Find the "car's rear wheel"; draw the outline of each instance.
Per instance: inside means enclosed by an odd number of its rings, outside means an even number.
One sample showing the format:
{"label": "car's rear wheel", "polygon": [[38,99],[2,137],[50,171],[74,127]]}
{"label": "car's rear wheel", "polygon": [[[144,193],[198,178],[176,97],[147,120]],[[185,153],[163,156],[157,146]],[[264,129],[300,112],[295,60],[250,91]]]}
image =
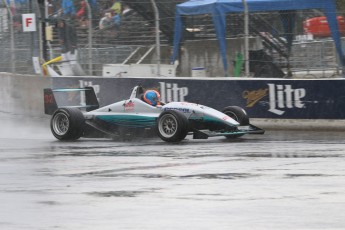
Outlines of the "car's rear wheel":
{"label": "car's rear wheel", "polygon": [[[223,109],[222,112],[230,117],[236,121],[241,125],[239,126],[244,126],[249,125],[249,118],[247,114],[243,108],[236,106],[228,106]],[[243,134],[235,134],[237,135],[225,136],[230,139],[239,137],[245,135]]]}
{"label": "car's rear wheel", "polygon": [[186,136],[188,132],[188,120],[185,115],[177,111],[171,110],[169,111],[165,111],[161,113],[158,119],[157,124],[157,132],[159,137],[163,140],[167,142],[178,142],[183,140]]}
{"label": "car's rear wheel", "polygon": [[85,121],[84,117],[82,113],[79,109],[75,108],[61,108],[57,110],[56,110],[52,116],[50,124],[51,129],[52,133],[57,139],[62,140],[75,140],[79,138],[83,135],[84,125],[85,127]]}

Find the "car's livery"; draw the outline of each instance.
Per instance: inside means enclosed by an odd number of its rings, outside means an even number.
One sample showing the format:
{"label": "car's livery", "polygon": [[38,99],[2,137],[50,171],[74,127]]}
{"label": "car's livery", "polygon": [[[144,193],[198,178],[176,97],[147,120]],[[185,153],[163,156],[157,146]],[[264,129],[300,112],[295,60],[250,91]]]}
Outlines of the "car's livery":
{"label": "car's livery", "polygon": [[[100,108],[96,96],[92,87],[88,87],[77,89],[44,89],[45,109],[45,113],[51,115],[51,130],[54,136],[60,140],[75,140],[81,137],[91,137],[97,130],[97,132],[114,139],[119,138],[137,136],[147,136],[148,133],[157,135],[163,140],[169,142],[177,142],[181,141],[189,134],[193,134],[193,139],[206,139],[213,136],[224,136],[228,138],[233,138],[241,136],[245,134],[264,134],[263,130],[249,123],[249,118],[246,113],[242,108],[235,106],[229,106],[225,108],[221,112],[207,106],[199,104],[186,102],[172,102],[156,106],[152,106],[143,101],[142,96],[145,90],[140,86],[135,86],[129,99],[123,100]],[[55,97],[56,92],[82,92],[85,99],[85,104],[78,106],[58,106]]]}

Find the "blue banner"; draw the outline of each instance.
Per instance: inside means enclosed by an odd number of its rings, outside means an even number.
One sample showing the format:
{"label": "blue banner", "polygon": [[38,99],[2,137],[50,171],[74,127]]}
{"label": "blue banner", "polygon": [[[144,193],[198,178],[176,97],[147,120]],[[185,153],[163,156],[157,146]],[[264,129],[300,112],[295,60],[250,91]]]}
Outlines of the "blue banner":
{"label": "blue banner", "polygon": [[[101,106],[107,105],[130,97],[130,94],[133,87],[140,84],[147,89],[158,89],[164,102],[173,101],[185,101],[199,103],[220,110],[226,106],[235,105],[244,108],[251,118],[311,119],[345,119],[345,80],[265,80],[261,79],[255,80],[218,80],[194,79],[142,78],[80,78],[63,77],[59,78],[53,78],[53,88],[75,88],[89,86],[93,86],[97,95]],[[71,94],[70,99],[74,96]]]}

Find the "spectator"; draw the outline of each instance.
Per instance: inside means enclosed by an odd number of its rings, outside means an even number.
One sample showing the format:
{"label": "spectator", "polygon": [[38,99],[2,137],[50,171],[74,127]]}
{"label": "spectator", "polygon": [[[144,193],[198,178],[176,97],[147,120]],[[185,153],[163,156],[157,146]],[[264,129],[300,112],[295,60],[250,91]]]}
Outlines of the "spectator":
{"label": "spectator", "polygon": [[71,0],[62,0],[61,4],[62,12],[64,16],[65,17],[69,17],[67,18],[73,19],[75,17],[76,13],[75,7],[73,1]]}
{"label": "spectator", "polygon": [[98,22],[94,19],[99,19],[100,15],[100,13],[98,7],[97,0],[89,0],[90,8],[91,8],[91,12],[93,20],[93,25],[94,25],[96,21],[96,25],[97,23]]}
{"label": "spectator", "polygon": [[113,0],[113,3],[111,7],[110,6],[110,10],[114,13],[119,14],[121,14],[122,8],[121,2],[118,0]]}
{"label": "spectator", "polygon": [[[88,26],[89,22],[89,20],[88,9],[86,0],[81,0],[80,2],[79,9],[76,14],[77,19],[79,20],[79,24],[83,27]],[[98,21],[100,13],[98,11],[98,5],[96,1],[97,0],[88,0],[89,5],[90,5],[92,21],[92,26],[94,27],[98,26]]]}
{"label": "spectator", "polygon": [[125,18],[129,16],[133,13],[135,12],[127,5],[124,5],[122,13],[122,17]]}
{"label": "spectator", "polygon": [[59,18],[57,24],[58,34],[60,42],[62,55],[63,54],[74,54],[77,48],[77,37],[75,28],[71,25],[67,23],[65,19],[61,18]]}
{"label": "spectator", "polygon": [[62,17],[62,10],[61,6],[62,4],[60,0],[49,0],[48,4],[48,8],[49,18],[56,23],[57,23],[58,18]]}
{"label": "spectator", "polygon": [[76,30],[75,29],[68,21],[63,18],[59,18],[57,23],[58,29],[58,33],[60,41],[61,47],[61,53],[62,61],[59,65],[64,66],[59,71],[63,70],[65,74],[77,76],[81,76],[85,75],[85,74],[78,62],[77,38]]}
{"label": "spectator", "polygon": [[79,21],[80,26],[83,27],[87,27],[88,25],[88,9],[87,4],[85,0],[82,0],[80,3],[80,7],[76,14],[76,16]]}
{"label": "spectator", "polygon": [[92,10],[96,12],[98,9],[97,0],[89,0],[89,3]]}
{"label": "spectator", "polygon": [[112,17],[112,14],[110,12],[106,12],[104,15],[104,17],[102,17],[99,23],[99,28],[102,30],[108,29],[112,27],[113,25],[114,27],[114,21]]}
{"label": "spectator", "polygon": [[112,18],[116,29],[119,29],[121,21],[121,17],[120,14],[115,13],[113,17]]}
{"label": "spectator", "polygon": [[76,17],[81,20],[83,20],[87,18],[87,4],[85,0],[82,0],[80,3],[80,7],[76,14]]}

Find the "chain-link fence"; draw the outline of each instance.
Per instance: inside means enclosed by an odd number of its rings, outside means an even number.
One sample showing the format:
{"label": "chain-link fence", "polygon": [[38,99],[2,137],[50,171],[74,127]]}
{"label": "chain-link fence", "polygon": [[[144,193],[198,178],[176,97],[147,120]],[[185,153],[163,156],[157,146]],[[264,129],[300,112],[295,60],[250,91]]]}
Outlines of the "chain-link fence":
{"label": "chain-link fence", "polygon": [[0,71],[4,72],[27,73],[34,73],[33,57],[39,57],[39,33],[24,33],[22,29],[22,15],[33,12],[37,12],[38,7],[37,2],[31,1],[20,1],[16,2],[12,1],[2,1],[0,5]]}
{"label": "chain-link fence", "polygon": [[[156,45],[156,35],[154,13],[154,9],[150,0],[137,1],[133,0],[114,1],[102,0],[49,0],[45,1],[19,0],[1,0],[0,5],[0,72],[33,73],[38,73],[42,64],[60,56],[65,53],[77,51],[77,60],[86,74],[101,76],[103,64],[134,63],[159,63],[169,64],[171,60],[171,49],[174,33],[174,27],[175,5],[184,1],[159,0],[155,1],[159,10],[160,22],[159,39],[163,50],[160,57],[156,56],[151,47]],[[279,12],[267,12],[251,13],[249,17],[249,37],[258,38],[259,44],[253,48],[250,63],[260,64],[258,68],[251,68],[251,74],[258,76],[263,76],[271,73],[267,69],[277,68],[286,74],[289,68],[293,72],[305,71],[332,70],[338,71],[339,65],[334,45],[329,33],[320,27],[321,34],[317,33],[306,35],[306,20],[312,18],[319,18],[320,25],[324,23],[323,12],[316,10],[296,11],[295,24],[293,34],[287,35],[283,28],[284,21],[289,19]],[[222,69],[222,65],[217,65],[219,57],[219,49],[207,47],[207,41],[217,39],[211,15],[202,15],[186,16],[184,20],[185,24],[181,49],[183,53],[179,60],[181,69],[190,61],[187,50],[183,55],[184,44],[188,42],[193,45],[193,41],[205,41],[205,43],[195,42],[194,50],[205,52],[198,56],[198,61],[187,66],[209,63],[213,64],[212,68]],[[242,40],[244,36],[244,14],[239,14],[227,14],[226,34],[227,38]],[[36,19],[36,32],[26,32],[23,23],[23,15],[34,12]],[[236,54],[236,60],[230,74],[232,77],[235,68],[243,74],[243,57]],[[339,18],[339,24],[340,32],[345,36],[345,23],[344,18]],[[239,49],[231,49],[227,52],[244,53],[241,43]],[[286,36],[292,36],[294,41],[290,50]],[[191,74],[180,70],[179,74],[186,75]],[[64,26],[60,26],[59,21],[64,21]],[[62,62],[70,61],[62,59]]]}

